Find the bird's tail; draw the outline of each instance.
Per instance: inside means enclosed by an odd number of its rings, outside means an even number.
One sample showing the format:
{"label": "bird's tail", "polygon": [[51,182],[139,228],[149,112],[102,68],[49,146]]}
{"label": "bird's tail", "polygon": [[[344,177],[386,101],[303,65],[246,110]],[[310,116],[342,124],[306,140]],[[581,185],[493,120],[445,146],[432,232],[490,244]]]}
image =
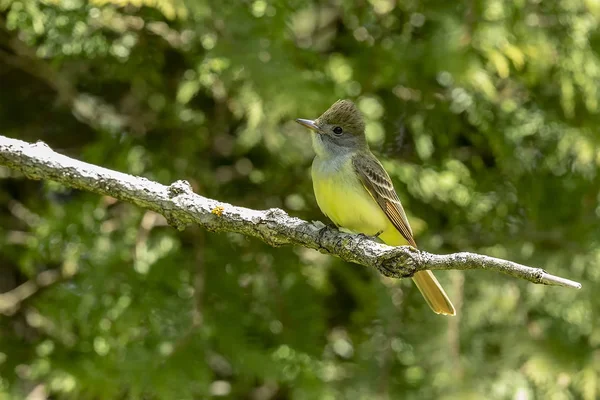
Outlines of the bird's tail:
{"label": "bird's tail", "polygon": [[447,315],[455,315],[456,313],[455,308],[442,287],[431,271],[430,270],[416,272],[413,277],[413,280],[428,304],[435,313]]}

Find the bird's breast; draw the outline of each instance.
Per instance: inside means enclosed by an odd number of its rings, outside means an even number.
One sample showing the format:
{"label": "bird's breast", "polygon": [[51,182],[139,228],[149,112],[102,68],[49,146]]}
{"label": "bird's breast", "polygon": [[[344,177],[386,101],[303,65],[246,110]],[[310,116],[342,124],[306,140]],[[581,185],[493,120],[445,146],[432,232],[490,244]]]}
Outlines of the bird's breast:
{"label": "bird's breast", "polygon": [[374,235],[388,228],[389,221],[379,206],[363,186],[352,165],[351,156],[342,156],[329,159],[315,158],[312,168],[313,185],[316,199],[321,211],[337,225],[353,232],[369,235]]}

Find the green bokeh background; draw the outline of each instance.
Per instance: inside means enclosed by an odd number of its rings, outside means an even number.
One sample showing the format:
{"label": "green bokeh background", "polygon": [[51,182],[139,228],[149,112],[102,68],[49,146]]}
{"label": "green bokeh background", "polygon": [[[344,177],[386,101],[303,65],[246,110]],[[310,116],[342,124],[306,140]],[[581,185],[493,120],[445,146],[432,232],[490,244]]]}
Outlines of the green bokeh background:
{"label": "green bokeh background", "polygon": [[236,234],[214,234],[193,226],[180,233],[156,215],[127,204],[45,182],[33,181],[0,166],[0,293],[51,275],[61,276],[0,316],[0,397],[10,399],[118,399],[511,399],[591,400],[600,397],[600,328],[598,321],[600,278],[600,134],[600,3],[596,0],[348,1],[332,1],[0,0],[0,134],[29,141],[43,140],[59,152],[95,164],[169,184],[184,178],[203,196],[255,209],[279,207],[302,219],[324,221],[313,197],[309,171],[312,155],[309,136],[293,119],[316,117],[338,98],[353,98],[366,117],[369,142],[393,178],[421,248],[434,252],[472,251],[540,267],[583,283],[581,291],[541,286],[483,270],[437,272],[459,312],[455,319],[432,314],[410,281],[386,279],[369,269],[301,248],[276,248]]}

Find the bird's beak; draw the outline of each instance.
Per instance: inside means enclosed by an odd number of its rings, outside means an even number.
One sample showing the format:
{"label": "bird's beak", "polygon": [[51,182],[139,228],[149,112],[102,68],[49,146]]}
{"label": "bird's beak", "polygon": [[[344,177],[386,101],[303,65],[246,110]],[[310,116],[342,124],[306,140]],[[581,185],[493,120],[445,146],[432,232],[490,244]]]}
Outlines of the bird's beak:
{"label": "bird's beak", "polygon": [[318,127],[315,122],[316,121],[305,119],[296,119],[296,122],[303,126],[312,130],[316,132],[318,132]]}

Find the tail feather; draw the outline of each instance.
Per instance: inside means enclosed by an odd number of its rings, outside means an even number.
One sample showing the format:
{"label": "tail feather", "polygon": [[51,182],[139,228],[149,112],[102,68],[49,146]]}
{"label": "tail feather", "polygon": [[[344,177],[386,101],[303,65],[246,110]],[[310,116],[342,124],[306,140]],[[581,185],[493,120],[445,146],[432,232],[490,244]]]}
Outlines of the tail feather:
{"label": "tail feather", "polygon": [[413,280],[428,304],[435,313],[447,315],[455,315],[456,313],[455,308],[442,287],[431,271],[430,270],[416,272],[413,277]]}

